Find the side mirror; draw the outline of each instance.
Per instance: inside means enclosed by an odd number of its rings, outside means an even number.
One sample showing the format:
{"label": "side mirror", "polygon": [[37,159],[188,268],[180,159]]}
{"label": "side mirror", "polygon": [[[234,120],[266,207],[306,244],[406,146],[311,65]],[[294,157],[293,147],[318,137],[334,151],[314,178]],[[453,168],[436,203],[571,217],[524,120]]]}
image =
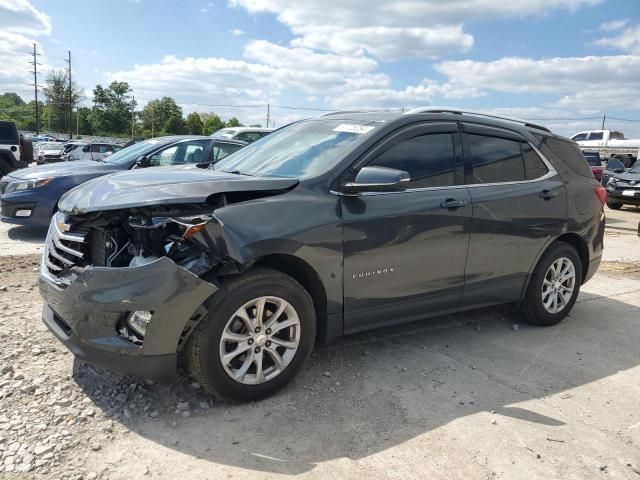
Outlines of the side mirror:
{"label": "side mirror", "polygon": [[149,166],[150,164],[150,159],[146,156],[140,156],[136,161],[134,167],[135,168],[145,168]]}
{"label": "side mirror", "polygon": [[388,191],[401,190],[410,180],[409,172],[385,167],[368,166],[361,169],[357,175],[354,181],[344,184],[342,188],[343,192],[348,193],[357,193],[371,191]]}

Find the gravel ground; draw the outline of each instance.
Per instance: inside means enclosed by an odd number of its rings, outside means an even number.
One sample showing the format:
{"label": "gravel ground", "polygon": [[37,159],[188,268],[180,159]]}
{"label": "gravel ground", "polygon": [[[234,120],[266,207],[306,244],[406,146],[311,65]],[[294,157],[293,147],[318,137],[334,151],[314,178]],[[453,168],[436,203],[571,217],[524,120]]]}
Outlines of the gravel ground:
{"label": "gravel ground", "polygon": [[[317,349],[299,378],[277,396],[258,403],[234,405],[214,401],[183,372],[177,385],[165,386],[118,375],[77,361],[46,329],[40,320],[41,302],[37,287],[38,255],[0,256],[0,465],[0,478],[108,479],[161,478],[262,479],[293,475],[305,478],[378,478],[483,479],[492,478],[640,479],[640,262],[635,261],[640,241],[630,227],[607,232],[607,259],[597,276],[586,285],[572,314],[557,327],[542,329],[522,324],[519,316],[507,307],[479,310],[351,336],[328,347]],[[633,224],[634,218],[617,223],[620,228]]]}

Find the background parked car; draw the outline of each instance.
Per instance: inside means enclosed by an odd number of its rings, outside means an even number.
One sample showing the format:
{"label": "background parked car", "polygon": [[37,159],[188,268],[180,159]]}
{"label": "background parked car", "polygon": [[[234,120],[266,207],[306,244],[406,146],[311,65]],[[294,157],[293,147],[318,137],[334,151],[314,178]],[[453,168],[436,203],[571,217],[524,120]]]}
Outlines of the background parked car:
{"label": "background parked car", "polygon": [[114,153],[124,148],[120,145],[112,143],[83,143],[81,144],[77,144],[74,148],[70,148],[67,152],[63,152],[63,158],[68,161],[87,160],[101,160]]}
{"label": "background parked car", "polygon": [[42,165],[48,163],[53,163],[62,161],[61,155],[64,148],[64,144],[57,142],[41,142],[37,144],[36,155],[37,155],[36,160],[38,165]]}
{"label": "background parked car", "polygon": [[604,169],[601,158],[599,152],[595,151],[583,151],[584,156],[591,168],[591,170],[596,180],[601,181]]}
{"label": "background parked car", "polygon": [[603,174],[603,183],[605,184],[608,193],[607,206],[612,209],[619,209],[626,205],[640,206],[640,164],[636,163],[631,169],[625,169],[623,162],[616,158],[612,158],[608,163],[605,171]]}
{"label": "background parked car", "polygon": [[0,220],[7,223],[42,227],[48,225],[60,198],[67,191],[91,179],[116,172],[136,168],[206,163],[214,163],[246,145],[246,143],[232,140],[219,139],[203,136],[170,136],[151,139],[135,144],[101,160],[89,161],[65,162],[19,170],[0,179]]}
{"label": "background parked car", "polygon": [[224,128],[215,132],[211,136],[215,138],[227,138],[251,143],[267,135],[273,131],[273,129],[256,127],[234,127],[232,128]]}
{"label": "background parked car", "polygon": [[10,121],[0,121],[0,176],[5,175],[14,170],[25,167],[28,163],[22,158],[23,148],[23,140],[19,134],[15,123]]}

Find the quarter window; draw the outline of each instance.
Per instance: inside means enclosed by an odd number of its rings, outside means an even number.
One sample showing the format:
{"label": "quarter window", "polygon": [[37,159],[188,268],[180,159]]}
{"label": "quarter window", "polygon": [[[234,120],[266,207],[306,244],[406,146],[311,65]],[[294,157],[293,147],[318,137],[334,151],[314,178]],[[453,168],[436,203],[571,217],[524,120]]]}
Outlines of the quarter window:
{"label": "quarter window", "polygon": [[539,178],[547,174],[549,170],[545,164],[532,147],[528,144],[523,142],[521,145],[524,162],[526,179],[531,180]]}
{"label": "quarter window", "polygon": [[452,133],[444,134],[431,134],[414,137],[393,146],[378,156],[370,165],[391,168],[407,172],[411,178],[406,188],[418,188],[450,186],[455,184],[454,170],[455,162],[454,140]]}

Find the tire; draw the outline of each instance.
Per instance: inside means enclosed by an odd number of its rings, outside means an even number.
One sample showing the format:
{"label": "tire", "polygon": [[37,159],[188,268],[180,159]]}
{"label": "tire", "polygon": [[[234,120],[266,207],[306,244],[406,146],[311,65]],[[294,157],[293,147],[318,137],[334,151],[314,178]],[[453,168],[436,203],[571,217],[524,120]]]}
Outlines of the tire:
{"label": "tire", "polygon": [[[521,311],[527,321],[533,325],[544,326],[554,325],[562,321],[571,310],[579,293],[582,277],[582,267],[580,259],[576,251],[571,245],[561,241],[553,243],[543,255],[535,268],[531,277],[524,297],[520,306]],[[573,270],[573,286],[569,299],[565,288],[563,298],[564,304],[560,301],[554,306],[559,309],[555,312],[553,303],[548,309],[543,302],[543,287],[547,293],[551,289],[552,293],[544,298],[552,300],[555,282],[551,281],[545,285],[545,280],[553,279],[553,274],[550,270],[551,266],[560,262],[560,274],[563,267],[568,266],[565,260],[571,263]],[[569,285],[568,281],[560,284],[566,288]]]}
{"label": "tire", "polygon": [[607,207],[613,210],[618,210],[622,208],[624,204],[620,203],[616,203],[608,201],[607,202]]}
{"label": "tire", "polygon": [[[204,389],[219,399],[233,401],[252,401],[271,396],[290,382],[298,373],[310,355],[315,341],[316,331],[316,321],[313,302],[308,292],[295,280],[281,272],[264,268],[254,268],[243,274],[231,277],[223,283],[222,288],[203,303],[208,314],[196,327],[189,340],[185,353],[187,368]],[[276,320],[273,329],[285,322],[299,321],[298,325],[285,328],[268,337],[269,315],[285,303],[289,305]],[[253,304],[265,297],[269,297],[265,305],[261,332],[250,333],[247,325],[258,325]],[[233,357],[230,362],[223,364],[222,356],[240,351],[242,346],[252,345],[249,349]],[[245,339],[242,343],[229,340],[229,335],[238,335]],[[282,368],[278,368],[273,353],[274,349],[280,356]],[[283,341],[290,345],[294,344],[298,342],[295,350],[277,345]],[[260,378],[258,368],[259,357],[264,369]],[[245,321],[237,313],[244,312]],[[237,375],[239,379],[232,378],[232,374]],[[244,366],[249,363],[248,371]]]}
{"label": "tire", "polygon": [[1,157],[0,160],[0,178],[6,175],[12,171],[12,170],[8,164]]}

